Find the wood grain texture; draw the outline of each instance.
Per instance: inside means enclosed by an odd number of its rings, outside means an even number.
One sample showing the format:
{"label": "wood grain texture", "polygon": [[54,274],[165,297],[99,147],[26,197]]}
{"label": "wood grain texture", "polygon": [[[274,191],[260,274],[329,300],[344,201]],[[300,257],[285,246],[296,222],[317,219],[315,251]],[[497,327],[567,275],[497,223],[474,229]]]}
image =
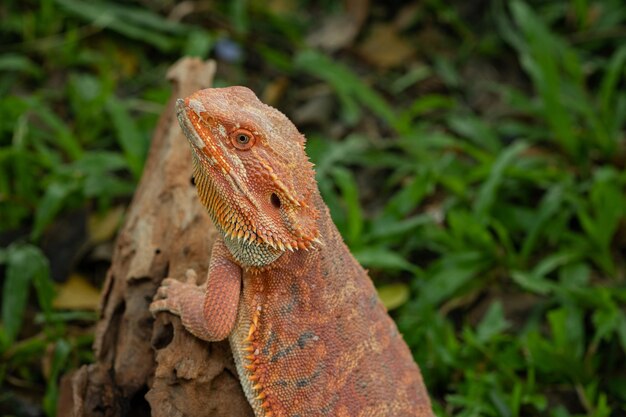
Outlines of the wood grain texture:
{"label": "wood grain texture", "polygon": [[209,343],[199,341],[184,330],[178,318],[162,315],[155,322],[147,308],[162,279],[169,275],[182,277],[188,268],[193,268],[202,277],[206,276],[211,248],[215,239],[216,232],[191,183],[191,154],[174,115],[174,99],[186,96],[197,90],[211,86],[215,63],[183,58],[169,70],[168,77],[173,86],[172,97],[161,117],[154,135],[144,172],[116,242],[112,264],[104,286],[99,320],[94,345],[96,361],[63,378],[58,411],[59,416],[89,417],[94,416],[253,416],[252,411],[241,389],[227,342]]}

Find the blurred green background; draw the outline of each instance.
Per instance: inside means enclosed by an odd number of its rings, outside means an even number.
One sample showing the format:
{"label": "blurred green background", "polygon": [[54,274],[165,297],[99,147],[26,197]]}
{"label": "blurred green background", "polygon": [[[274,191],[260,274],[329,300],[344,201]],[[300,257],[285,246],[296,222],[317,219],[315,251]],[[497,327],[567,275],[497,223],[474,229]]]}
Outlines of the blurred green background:
{"label": "blurred green background", "polygon": [[218,60],[217,86],[241,84],[251,87],[264,100],[284,111],[308,137],[307,149],[316,165],[320,188],[349,247],[368,269],[419,363],[439,416],[626,416],[626,4],[621,0],[365,1],[175,1],[3,0],[0,9],[0,250],[2,294],[0,338],[0,415],[54,416],[60,374],[90,361],[98,292],[111,256],[112,242],[140,176],[155,123],[170,94],[165,70],[183,54]]}

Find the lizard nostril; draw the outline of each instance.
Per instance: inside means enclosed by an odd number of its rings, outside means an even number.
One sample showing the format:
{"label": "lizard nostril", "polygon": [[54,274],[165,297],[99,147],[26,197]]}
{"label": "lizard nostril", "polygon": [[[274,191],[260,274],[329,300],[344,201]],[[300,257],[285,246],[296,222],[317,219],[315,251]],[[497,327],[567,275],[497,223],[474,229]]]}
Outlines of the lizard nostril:
{"label": "lizard nostril", "polygon": [[274,207],[279,208],[281,207],[281,201],[277,194],[273,193],[272,192],[270,199],[271,202]]}

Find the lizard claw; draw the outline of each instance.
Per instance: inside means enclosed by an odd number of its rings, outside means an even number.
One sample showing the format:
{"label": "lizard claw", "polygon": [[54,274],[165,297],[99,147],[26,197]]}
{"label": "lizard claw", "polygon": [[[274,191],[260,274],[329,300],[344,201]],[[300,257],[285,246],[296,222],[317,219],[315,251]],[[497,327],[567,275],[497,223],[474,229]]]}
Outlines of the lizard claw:
{"label": "lizard claw", "polygon": [[185,282],[191,284],[198,285],[198,278],[197,274],[194,269],[187,269],[186,273],[185,274]]}
{"label": "lizard claw", "polygon": [[162,282],[155,295],[152,302],[148,308],[154,317],[159,312],[170,312],[180,316],[180,306],[189,296],[199,292],[203,293],[202,287],[197,285],[197,275],[194,270],[190,269],[186,272],[184,282],[171,277],[165,278]]}
{"label": "lizard claw", "polygon": [[161,299],[153,301],[150,305],[149,309],[153,317],[155,317],[157,312],[172,312],[176,314],[172,309],[167,299]]}
{"label": "lizard claw", "polygon": [[155,301],[158,300],[166,299],[167,297],[168,287],[166,286],[163,286],[159,287],[156,294],[154,298]]}
{"label": "lizard claw", "polygon": [[159,288],[159,289],[171,286],[176,285],[181,282],[174,278],[169,277],[164,279],[163,280]]}

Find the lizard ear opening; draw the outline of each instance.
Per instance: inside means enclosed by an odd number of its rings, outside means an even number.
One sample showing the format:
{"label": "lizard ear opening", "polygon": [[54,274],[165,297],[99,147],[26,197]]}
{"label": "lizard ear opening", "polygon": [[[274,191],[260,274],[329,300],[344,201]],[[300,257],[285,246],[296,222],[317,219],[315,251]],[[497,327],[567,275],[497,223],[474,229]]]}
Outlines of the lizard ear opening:
{"label": "lizard ear opening", "polygon": [[276,193],[272,193],[270,197],[270,201],[273,206],[278,209],[280,208],[282,203],[281,202],[280,198]]}

